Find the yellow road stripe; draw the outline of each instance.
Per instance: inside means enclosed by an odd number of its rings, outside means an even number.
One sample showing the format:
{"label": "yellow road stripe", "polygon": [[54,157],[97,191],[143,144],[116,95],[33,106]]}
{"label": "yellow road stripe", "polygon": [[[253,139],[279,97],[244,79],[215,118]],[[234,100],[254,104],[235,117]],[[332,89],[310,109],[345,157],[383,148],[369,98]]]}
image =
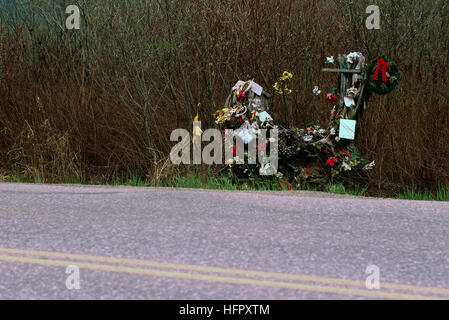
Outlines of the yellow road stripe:
{"label": "yellow road stripe", "polygon": [[14,256],[6,256],[0,255],[0,261],[29,263],[34,264],[56,266],[67,266],[72,264],[76,265],[80,268],[95,270],[148,275],[173,278],[218,282],[243,285],[249,285],[270,287],[301,290],[305,291],[320,292],[377,298],[417,300],[442,300],[442,297],[436,297],[417,295],[398,293],[394,293],[347,288],[327,286],[301,284],[297,283],[282,282],[263,280],[258,280],[246,278],[239,278],[186,273],[181,272],[167,271],[117,266],[79,262],[75,262],[64,260],[52,260]]}
{"label": "yellow road stripe", "polygon": [[[365,288],[365,282],[360,280],[342,279],[334,278],[292,274],[287,274],[272,272],[255,271],[214,267],[194,265],[168,263],[144,260],[87,255],[73,254],[54,252],[16,249],[4,248],[0,248],[0,252],[15,254],[35,255],[42,256],[62,258],[104,262],[112,263],[129,264],[165,268],[193,271],[218,273],[269,278],[289,280],[296,280],[328,284],[354,286]],[[432,287],[417,286],[400,284],[385,283],[381,282],[381,288],[386,289],[432,293],[434,294],[449,295],[449,289]]]}

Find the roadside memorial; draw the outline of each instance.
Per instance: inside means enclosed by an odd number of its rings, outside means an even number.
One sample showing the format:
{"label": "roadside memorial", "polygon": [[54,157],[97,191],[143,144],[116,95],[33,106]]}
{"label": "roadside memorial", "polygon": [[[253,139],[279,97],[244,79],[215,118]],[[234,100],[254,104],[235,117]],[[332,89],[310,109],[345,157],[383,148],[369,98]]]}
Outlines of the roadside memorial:
{"label": "roadside memorial", "polygon": [[[277,154],[279,163],[275,177],[288,179],[290,183],[302,186],[309,184],[324,184],[335,178],[363,178],[365,171],[372,169],[376,163],[362,158],[355,144],[357,137],[357,128],[360,124],[363,113],[372,94],[388,94],[396,88],[400,80],[400,74],[396,64],[384,56],[378,57],[366,66],[366,59],[362,53],[354,52],[348,54],[328,57],[325,62],[327,66],[321,71],[339,74],[338,88],[323,96],[332,104],[329,122],[326,127],[312,125],[306,128],[284,128],[276,124],[269,112],[269,107],[271,95],[253,80],[239,81],[233,86],[223,109],[217,110],[214,115],[216,123],[227,137],[229,131],[247,145],[255,141],[260,129],[278,129]],[[247,161],[237,161],[233,160],[228,163],[232,176],[237,179],[256,179],[268,169],[258,163],[249,165]],[[286,70],[273,88],[276,93],[284,97],[292,92],[289,83],[293,75]],[[257,145],[257,150],[263,149],[268,155],[273,139],[268,139]],[[319,86],[315,86],[312,93],[319,98],[321,92]],[[235,156],[237,147],[231,146],[230,150],[224,150]],[[337,64],[335,68],[328,67]],[[244,155],[246,160],[247,150]]]}

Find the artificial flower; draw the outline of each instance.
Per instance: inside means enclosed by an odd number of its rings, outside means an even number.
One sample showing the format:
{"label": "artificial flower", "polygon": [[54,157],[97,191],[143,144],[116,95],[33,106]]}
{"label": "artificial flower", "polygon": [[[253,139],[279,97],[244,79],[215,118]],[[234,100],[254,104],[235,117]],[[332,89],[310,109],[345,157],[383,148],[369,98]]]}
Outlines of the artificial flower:
{"label": "artificial flower", "polygon": [[313,140],[313,136],[309,136],[311,135],[307,136],[303,136],[305,137],[303,138],[305,142],[311,142]]}
{"label": "artificial flower", "polygon": [[350,164],[349,164],[345,162],[342,163],[342,168],[346,171],[351,171],[352,168],[351,168]]}
{"label": "artificial flower", "polygon": [[330,167],[334,167],[338,159],[334,157],[330,157],[326,162],[326,165],[329,165]]}
{"label": "artificial flower", "polygon": [[357,52],[353,52],[347,55],[347,62],[351,64],[355,62],[359,57],[359,54]]}
{"label": "artificial flower", "polygon": [[375,161],[372,161],[372,162],[366,165],[365,166],[363,169],[364,170],[371,170],[373,169],[375,165]]}
{"label": "artificial flower", "polygon": [[328,93],[326,96],[326,100],[330,102],[334,102],[333,103],[337,101],[338,100],[338,96],[337,95],[332,93]]}
{"label": "artificial flower", "polygon": [[287,71],[284,71],[283,76],[285,79],[290,79],[294,76],[292,74]]}

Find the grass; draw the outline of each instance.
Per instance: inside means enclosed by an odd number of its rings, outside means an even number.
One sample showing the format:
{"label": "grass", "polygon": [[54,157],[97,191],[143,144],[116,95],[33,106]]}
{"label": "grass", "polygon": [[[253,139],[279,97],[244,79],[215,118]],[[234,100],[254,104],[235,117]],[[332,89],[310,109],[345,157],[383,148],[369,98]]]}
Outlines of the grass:
{"label": "grass", "polygon": [[413,189],[408,189],[403,193],[398,196],[398,199],[412,200],[435,201],[449,201],[449,185],[446,186],[438,185],[437,191],[433,192],[427,190],[423,192],[420,192]]}
{"label": "grass", "polygon": [[262,191],[275,190],[279,190],[279,184],[271,181],[262,182],[264,181],[248,181],[241,183],[234,181],[228,177],[223,175],[216,177],[210,177],[199,174],[194,172],[190,172],[187,176],[178,176],[175,180],[174,186],[178,188],[199,188],[204,189],[227,190],[255,190]]}
{"label": "grass", "polygon": [[357,196],[365,196],[368,188],[367,187],[363,187],[363,188],[357,185],[353,187],[347,187],[341,182],[330,182],[328,185],[328,192],[336,194],[347,194]]}
{"label": "grass", "polygon": [[[331,181],[323,190],[306,184],[303,188],[299,188],[287,182],[275,180],[259,181],[247,180],[249,181],[234,181],[225,175],[217,175],[209,172],[204,173],[194,170],[183,174],[179,174],[166,180],[156,184],[152,184],[145,180],[135,176],[125,179],[116,178],[109,182],[103,184],[108,186],[159,187],[168,187],[215,190],[229,190],[233,191],[240,190],[265,191],[316,191],[327,192],[335,194],[361,196],[368,196],[367,187],[361,187],[357,185],[349,187],[342,182],[335,182]],[[395,197],[399,199],[408,200],[441,201],[449,201],[449,185],[445,186],[439,185],[436,191],[425,190],[421,191],[409,188]],[[27,178],[22,174],[16,172],[14,175],[10,175],[0,174],[0,182],[19,183],[46,183],[42,180],[42,176],[38,171],[31,180]],[[90,183],[81,180],[77,178],[71,178],[64,183],[78,185],[89,185]],[[387,197],[381,192],[378,197]]]}

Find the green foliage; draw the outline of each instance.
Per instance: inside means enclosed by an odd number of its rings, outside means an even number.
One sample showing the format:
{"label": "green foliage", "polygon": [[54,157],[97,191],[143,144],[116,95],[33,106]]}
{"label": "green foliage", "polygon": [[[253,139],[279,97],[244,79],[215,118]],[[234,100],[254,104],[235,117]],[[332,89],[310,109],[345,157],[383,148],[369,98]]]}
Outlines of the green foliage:
{"label": "green foliage", "polygon": [[328,192],[336,194],[345,194],[357,196],[366,196],[366,193],[368,188],[366,187],[362,188],[358,185],[351,187],[346,187],[343,182],[333,182],[331,181],[328,185],[327,190]]}
{"label": "green foliage", "polygon": [[428,190],[423,191],[423,192],[412,189],[407,188],[406,191],[398,196],[399,199],[413,200],[434,201],[449,201],[449,185],[445,186],[441,185],[438,185],[437,191],[433,192],[432,192]]}
{"label": "green foliage", "polygon": [[273,181],[253,180],[249,180],[244,182],[238,181],[234,181],[226,175],[210,176],[204,175],[193,171],[184,176],[178,176],[175,180],[174,187],[181,188],[198,188],[205,189],[228,190],[275,190],[279,190],[279,183]]}
{"label": "green foliage", "polygon": [[[394,62],[390,60],[385,56],[380,56],[373,60],[366,68],[366,77],[365,82],[367,86],[366,88],[369,93],[374,93],[382,95],[388,94],[392,92],[396,88],[400,81],[401,77],[398,66]],[[380,58],[389,63],[388,74],[387,81],[385,84],[382,80],[382,73],[383,72],[379,71],[377,79],[373,81],[372,79],[378,66],[378,60]]]}

